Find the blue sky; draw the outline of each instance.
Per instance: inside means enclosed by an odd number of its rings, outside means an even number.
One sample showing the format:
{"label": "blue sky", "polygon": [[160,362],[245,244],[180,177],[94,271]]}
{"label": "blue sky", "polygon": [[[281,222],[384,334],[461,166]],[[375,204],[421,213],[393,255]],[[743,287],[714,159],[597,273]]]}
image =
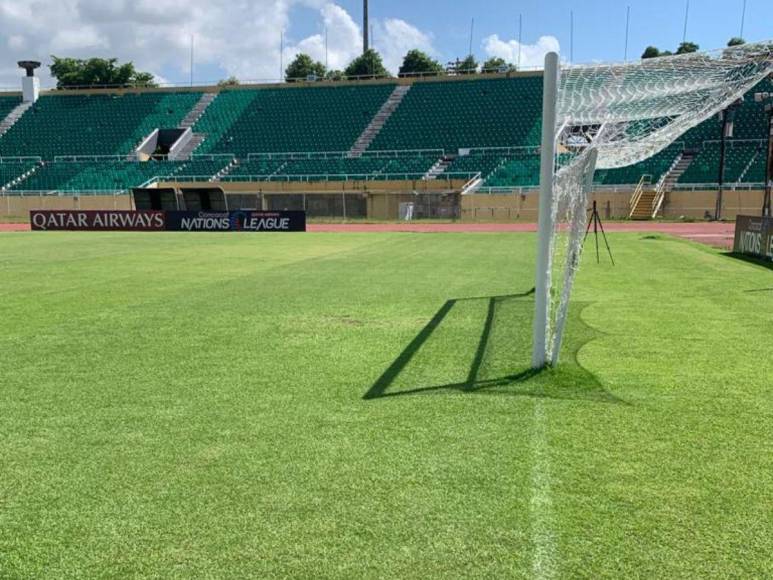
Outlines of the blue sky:
{"label": "blue sky", "polygon": [[[160,82],[179,84],[190,82],[190,44],[194,37],[195,83],[213,82],[232,75],[243,80],[274,80],[280,77],[280,62],[286,64],[301,51],[323,61],[326,54],[331,68],[342,68],[361,51],[362,0],[33,0],[0,0],[0,88],[18,89],[21,72],[15,64],[18,59],[37,59],[47,64],[51,55],[85,58],[96,56],[133,61],[139,69],[153,72]],[[673,51],[681,40],[686,0],[486,0],[453,0],[444,3],[428,0],[370,0],[370,10],[374,31],[374,45],[394,73],[403,55],[411,48],[421,48],[445,63],[468,52],[471,17],[475,19],[473,50],[480,60],[496,55],[516,60],[519,13],[523,18],[522,65],[537,65],[546,51],[560,48],[564,59],[570,59],[570,10],[574,13],[573,62],[622,60],[624,51],[626,5],[632,7],[628,58],[637,59],[648,44]],[[740,34],[742,0],[691,0],[687,37],[705,49],[723,47],[730,37]],[[744,36],[749,41],[773,38],[773,0],[747,0]],[[43,86],[50,86],[52,82],[45,66],[41,71]],[[280,34],[284,31],[284,52],[280,55]],[[328,29],[328,51],[326,53],[323,30]]]}
{"label": "blue sky", "polygon": [[[684,0],[542,0],[488,0],[484,1],[456,0],[442,3],[424,0],[370,0],[370,15],[376,18],[400,18],[431,34],[435,45],[447,59],[468,52],[470,20],[475,19],[474,47],[479,56],[484,56],[480,41],[495,33],[502,38],[517,38],[519,13],[523,19],[523,41],[532,44],[539,36],[550,35],[557,37],[564,53],[568,58],[570,31],[570,12],[574,11],[574,61],[589,62],[595,60],[622,60],[624,52],[626,5],[631,7],[629,56],[639,56],[648,43],[673,50],[682,39],[685,8]],[[691,0],[688,21],[688,38],[706,48],[720,48],[730,37],[739,35],[743,0]],[[744,34],[748,40],[762,40],[773,37],[773,0],[747,0]],[[309,10],[297,9],[297,19],[293,19],[292,34],[305,35],[314,31],[313,15]],[[363,3],[359,0],[342,0],[338,3],[360,22]]]}

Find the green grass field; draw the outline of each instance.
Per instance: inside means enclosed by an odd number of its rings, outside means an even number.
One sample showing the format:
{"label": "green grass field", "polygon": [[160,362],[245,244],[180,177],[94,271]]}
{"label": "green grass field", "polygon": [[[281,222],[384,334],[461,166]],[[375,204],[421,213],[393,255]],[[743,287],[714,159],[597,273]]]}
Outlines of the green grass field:
{"label": "green grass field", "polygon": [[709,249],[667,237],[620,234],[610,236],[618,267],[586,258],[578,280],[562,367],[536,375],[529,372],[534,236],[522,234],[63,234],[51,232],[0,234],[0,578],[157,577],[453,578],[458,577],[612,578],[766,577],[773,568],[773,271]]}

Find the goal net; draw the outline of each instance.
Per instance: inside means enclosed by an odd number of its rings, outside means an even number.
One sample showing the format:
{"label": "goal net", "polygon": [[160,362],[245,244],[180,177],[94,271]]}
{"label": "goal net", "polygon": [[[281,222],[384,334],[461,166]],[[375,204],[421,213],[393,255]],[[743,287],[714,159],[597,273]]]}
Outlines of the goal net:
{"label": "goal net", "polygon": [[558,362],[574,279],[579,267],[586,220],[586,209],[595,169],[608,169],[627,166],[648,158],[666,148],[688,130],[726,108],[773,71],[773,41],[738,46],[717,51],[648,59],[633,63],[578,66],[560,66],[557,53],[549,53],[545,60],[538,247],[533,347],[533,366],[537,368]]}

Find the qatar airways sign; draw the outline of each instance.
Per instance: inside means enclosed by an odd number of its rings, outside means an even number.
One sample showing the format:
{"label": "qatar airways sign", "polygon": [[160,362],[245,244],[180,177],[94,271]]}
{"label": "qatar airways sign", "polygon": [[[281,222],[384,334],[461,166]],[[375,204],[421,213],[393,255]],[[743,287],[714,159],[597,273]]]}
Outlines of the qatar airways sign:
{"label": "qatar airways sign", "polygon": [[254,211],[250,210],[225,212],[197,211],[44,211],[32,210],[30,213],[31,229],[39,231],[155,231],[218,232],[238,231],[253,232],[301,232],[306,230],[305,211]]}
{"label": "qatar airways sign", "polygon": [[163,211],[44,211],[32,210],[30,214],[31,229],[41,231],[165,231],[165,217]]}

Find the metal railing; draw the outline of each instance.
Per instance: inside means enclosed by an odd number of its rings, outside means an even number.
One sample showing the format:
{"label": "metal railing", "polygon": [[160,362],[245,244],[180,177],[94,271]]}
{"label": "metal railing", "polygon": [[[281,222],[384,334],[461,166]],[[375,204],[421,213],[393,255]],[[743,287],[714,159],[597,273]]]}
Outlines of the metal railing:
{"label": "metal railing", "polygon": [[[248,161],[255,159],[295,160],[312,159],[341,159],[348,158],[350,154],[349,150],[345,151],[312,151],[290,152],[258,152],[248,153],[246,160]],[[445,153],[444,149],[409,149],[399,150],[367,151],[363,152],[360,158],[391,158],[414,157],[442,157]]]}
{"label": "metal railing", "polygon": [[[712,183],[678,183],[674,184],[673,189],[675,191],[710,191],[718,189],[719,186],[717,182]],[[748,183],[727,183],[722,186],[726,190],[743,190],[764,189],[764,182],[750,182]]]}
{"label": "metal railing", "polygon": [[100,155],[58,155],[54,157],[53,162],[62,162],[66,163],[71,162],[87,162],[91,161],[96,162],[106,162],[110,161],[129,162],[134,162],[127,159],[127,158],[131,153],[126,154]]}
{"label": "metal railing", "polygon": [[34,162],[38,163],[42,161],[42,158],[38,156],[9,156],[7,157],[0,157],[0,163],[25,163]]}
{"label": "metal railing", "polygon": [[515,155],[525,154],[526,155],[539,155],[540,151],[540,146],[499,146],[497,147],[484,147],[468,148],[469,154],[470,156],[490,154]]}
{"label": "metal railing", "polygon": [[81,189],[75,190],[48,189],[42,190],[10,190],[0,191],[0,197],[4,198],[17,197],[77,197],[81,196],[86,197],[100,195],[124,195],[128,193],[129,189],[85,190]]}
{"label": "metal railing", "polygon": [[[522,72],[536,72],[542,70],[543,66],[522,66],[514,70],[502,72],[491,70],[467,69],[445,70],[441,72],[431,71],[405,73],[394,76],[390,74],[380,75],[375,74],[353,75],[342,75],[334,77],[304,77],[282,78],[271,77],[267,78],[239,79],[236,85],[225,84],[221,78],[216,80],[210,79],[193,82],[155,82],[151,85],[123,84],[96,84],[76,85],[59,88],[53,85],[41,87],[41,90],[63,92],[85,90],[130,90],[134,91],[160,89],[196,89],[217,87],[226,90],[257,85],[291,85],[320,83],[331,84],[347,82],[380,81],[392,81],[396,82],[400,79],[437,79],[478,76],[490,76],[505,77]],[[19,87],[0,87],[0,93],[20,93]]]}
{"label": "metal railing", "polygon": [[[352,173],[334,174],[328,173],[302,174],[239,175],[229,174],[221,177],[220,181],[229,183],[236,182],[319,182],[379,181],[434,181],[469,180],[480,174],[475,172],[444,172],[435,179],[425,179],[426,172],[391,172],[389,173]],[[174,179],[179,179],[176,175]]]}
{"label": "metal railing", "polygon": [[629,218],[632,217],[639,203],[644,192],[645,185],[650,185],[652,177],[650,174],[644,174],[640,179],[638,184],[629,201]]}
{"label": "metal railing", "polygon": [[535,193],[539,193],[539,185],[533,186],[487,186],[479,188],[474,192],[477,194],[500,195],[522,195]]}

